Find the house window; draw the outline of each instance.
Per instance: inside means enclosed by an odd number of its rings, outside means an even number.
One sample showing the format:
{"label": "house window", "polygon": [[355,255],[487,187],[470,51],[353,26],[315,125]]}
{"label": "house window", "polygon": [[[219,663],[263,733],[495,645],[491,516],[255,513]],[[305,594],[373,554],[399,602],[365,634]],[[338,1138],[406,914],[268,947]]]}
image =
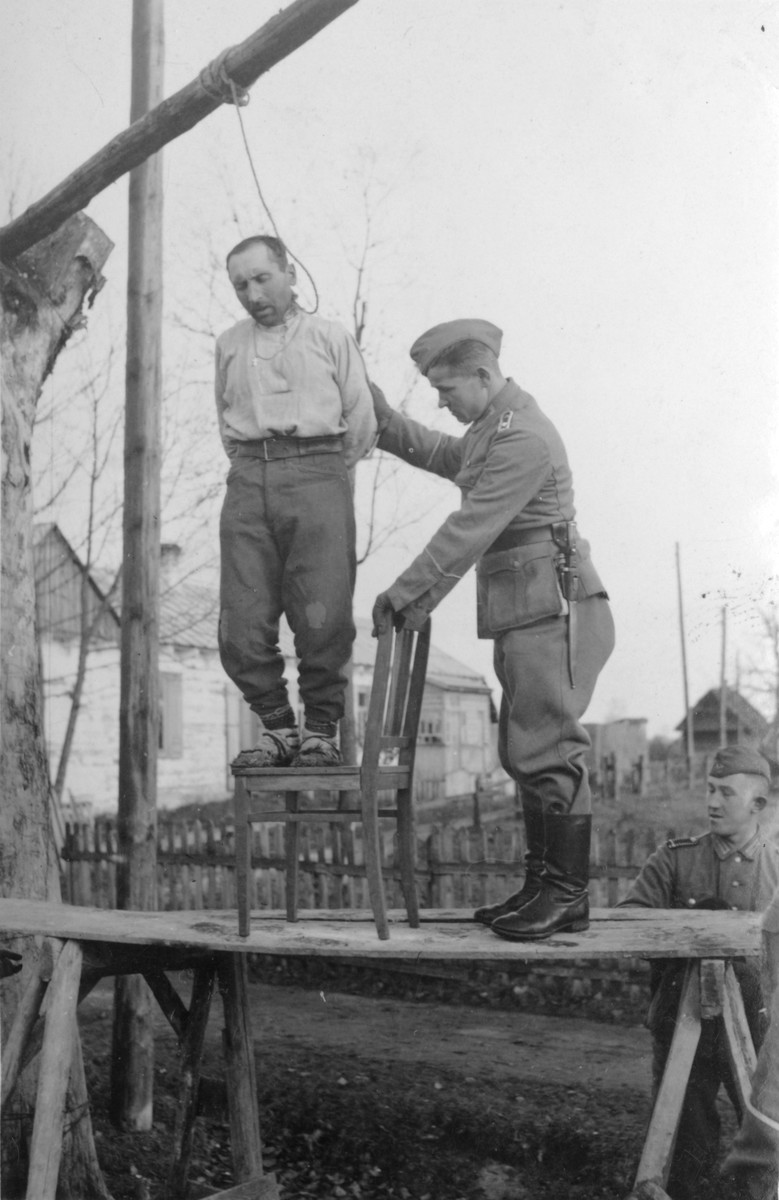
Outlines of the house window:
{"label": "house window", "polygon": [[160,672],[160,706],[159,749],[161,757],[172,758],[181,758],[183,754],[182,676],[178,674]]}
{"label": "house window", "polygon": [[440,744],[442,740],[441,735],[441,723],[439,718],[421,719],[419,724],[418,737],[417,739],[419,744]]}
{"label": "house window", "polygon": [[356,694],[356,731],[358,739],[362,742],[364,740],[367,723],[367,716],[370,696],[370,692],[365,689],[359,689]]}

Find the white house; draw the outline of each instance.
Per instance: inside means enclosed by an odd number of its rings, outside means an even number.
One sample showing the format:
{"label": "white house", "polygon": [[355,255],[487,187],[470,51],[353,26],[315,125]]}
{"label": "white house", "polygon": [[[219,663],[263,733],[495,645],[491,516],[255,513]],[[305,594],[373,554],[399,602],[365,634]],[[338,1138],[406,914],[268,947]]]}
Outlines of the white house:
{"label": "white house", "polygon": [[[90,576],[56,525],[41,525],[36,532],[36,588],[39,637],[44,687],[44,721],[51,773],[55,775],[69,715],[78,662],[83,617],[93,625],[80,708],[68,764],[63,800],[93,812],[112,811],[117,806],[120,672],[119,605],[105,579]],[[217,645],[218,589],[182,577],[178,547],[162,547],[160,633],[160,735],[157,797],[160,807],[223,799],[233,790],[229,764],[240,749],[252,745],[257,720],[222,670]],[[424,699],[417,760],[417,785],[421,798],[461,794],[473,789],[478,776],[484,783],[496,774],[495,715],[488,686],[482,676],[432,646]],[[364,726],[376,649],[368,620],[358,618],[354,656],[353,691],[358,734]],[[298,707],[296,670],[291,634],[284,628],[282,636],[292,705]]]}

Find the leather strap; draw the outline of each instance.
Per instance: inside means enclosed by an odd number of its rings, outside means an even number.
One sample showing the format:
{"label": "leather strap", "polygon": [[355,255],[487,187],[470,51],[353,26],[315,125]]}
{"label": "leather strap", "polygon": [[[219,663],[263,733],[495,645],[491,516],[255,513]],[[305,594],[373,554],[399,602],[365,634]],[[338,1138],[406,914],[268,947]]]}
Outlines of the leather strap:
{"label": "leather strap", "polygon": [[295,457],[300,457],[318,453],[339,453],[343,447],[343,439],[339,434],[331,437],[305,438],[297,439],[284,437],[239,441],[233,443],[235,456],[257,458],[266,461]]}

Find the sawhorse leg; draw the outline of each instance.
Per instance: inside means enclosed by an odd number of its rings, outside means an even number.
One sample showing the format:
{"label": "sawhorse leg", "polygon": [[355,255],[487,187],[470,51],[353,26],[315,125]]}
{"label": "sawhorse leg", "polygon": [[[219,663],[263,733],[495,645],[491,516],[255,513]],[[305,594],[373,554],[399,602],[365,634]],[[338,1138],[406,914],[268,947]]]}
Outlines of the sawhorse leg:
{"label": "sawhorse leg", "polygon": [[182,1058],[178,1101],[174,1134],[174,1147],[168,1178],[168,1192],[171,1200],[184,1200],[188,1191],[187,1177],[191,1155],[195,1119],[197,1115],[197,1103],[200,1069],[214,982],[214,969],[211,965],[199,967],[195,970],[191,1002],[182,1043]]}
{"label": "sawhorse leg", "polygon": [[82,960],[82,951],[79,942],[67,941],[59,954],[49,987],[48,1004],[41,1055],[36,1103],[30,1151],[30,1162],[26,1195],[28,1200],[55,1200],[62,1148],[65,1102],[75,1040],[75,1025]]}
{"label": "sawhorse leg", "polygon": [[731,963],[720,960],[691,960],[687,966],[674,1034],[660,1087],[656,1099],[634,1187],[627,1200],[669,1200],[664,1187],[667,1180],[686,1091],[701,1032],[701,1019],[722,1016],[731,1064],[743,1107],[750,1091],[750,1079],[755,1068],[756,1058],[739,987]]}

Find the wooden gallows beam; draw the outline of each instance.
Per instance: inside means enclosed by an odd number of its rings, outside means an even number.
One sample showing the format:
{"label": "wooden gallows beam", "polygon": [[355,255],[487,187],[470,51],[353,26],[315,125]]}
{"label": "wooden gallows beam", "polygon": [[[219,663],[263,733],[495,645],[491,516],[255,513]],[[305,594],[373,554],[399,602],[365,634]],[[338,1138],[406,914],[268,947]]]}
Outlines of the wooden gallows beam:
{"label": "wooden gallows beam", "polygon": [[310,39],[358,0],[295,0],[242,43],[222,53],[192,81],[117,136],[46,195],[0,231],[0,259],[7,263],[57,228],[109,185],[163,147],[200,122],[230,97],[229,85],[225,91],[225,75],[241,89],[249,88],[259,77]]}

